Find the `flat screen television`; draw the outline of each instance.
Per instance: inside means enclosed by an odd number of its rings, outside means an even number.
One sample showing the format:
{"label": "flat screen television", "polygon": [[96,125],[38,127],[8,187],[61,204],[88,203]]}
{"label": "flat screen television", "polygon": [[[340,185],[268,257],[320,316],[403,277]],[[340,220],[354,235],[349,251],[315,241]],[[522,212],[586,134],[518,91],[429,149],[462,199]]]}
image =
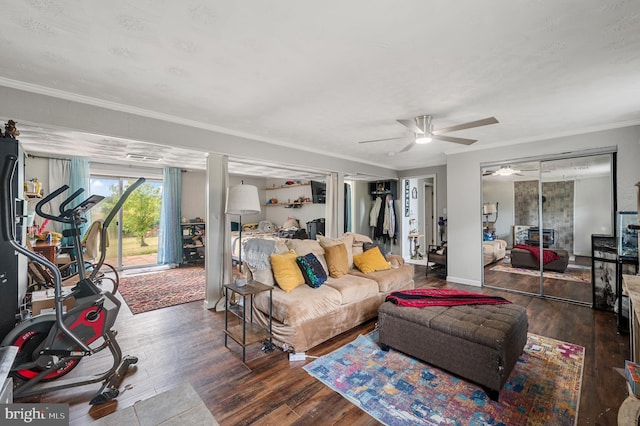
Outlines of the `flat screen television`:
{"label": "flat screen television", "polygon": [[326,204],[326,184],[323,182],[315,181],[311,181],[312,200],[314,204],[315,203]]}

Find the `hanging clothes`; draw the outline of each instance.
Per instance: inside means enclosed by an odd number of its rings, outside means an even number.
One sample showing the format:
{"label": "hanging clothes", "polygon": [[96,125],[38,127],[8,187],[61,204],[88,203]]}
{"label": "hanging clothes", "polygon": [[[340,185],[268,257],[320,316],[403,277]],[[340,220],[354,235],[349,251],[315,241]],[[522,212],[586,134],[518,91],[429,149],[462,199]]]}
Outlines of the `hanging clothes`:
{"label": "hanging clothes", "polygon": [[384,204],[379,215],[374,232],[374,238],[381,240],[385,243],[390,240],[394,244],[398,243],[397,242],[396,236],[398,232],[397,227],[398,225],[396,219],[394,199],[391,195],[387,195],[385,198]]}
{"label": "hanging clothes", "polygon": [[378,222],[378,217],[381,209],[382,203],[382,198],[378,196],[375,200],[372,208],[370,212],[370,227],[376,227]]}
{"label": "hanging clothes", "polygon": [[396,234],[396,221],[394,201],[390,195],[387,195],[386,204],[387,202],[387,207],[389,211],[388,216],[389,214],[389,225],[387,234],[393,239]]}

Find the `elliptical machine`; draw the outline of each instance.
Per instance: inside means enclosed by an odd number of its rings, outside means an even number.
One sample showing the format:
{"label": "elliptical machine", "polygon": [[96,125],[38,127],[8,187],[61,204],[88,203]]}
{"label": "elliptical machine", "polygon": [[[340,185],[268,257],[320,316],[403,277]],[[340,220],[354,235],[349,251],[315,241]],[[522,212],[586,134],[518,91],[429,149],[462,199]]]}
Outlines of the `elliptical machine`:
{"label": "elliptical machine", "polygon": [[[22,397],[94,383],[103,382],[103,386],[89,403],[94,405],[106,402],[116,397],[119,393],[118,387],[129,367],[139,360],[133,356],[124,357],[115,338],[117,333],[112,329],[122,303],[110,292],[101,290],[93,281],[103,262],[106,254],[103,249],[98,263],[89,275],[85,272],[78,226],[85,221],[82,214],[103,199],[99,196],[91,196],[72,208],[65,208],[84,191],[78,190],[61,203],[59,216],[44,213],[41,207],[68,189],[65,185],[41,200],[36,208],[38,215],[72,225],[65,235],[73,237],[77,250],[80,280],[68,296],[63,296],[61,274],[56,265],[19,244],[15,239],[14,210],[11,193],[11,183],[18,157],[11,154],[5,157],[0,177],[2,188],[0,195],[0,226],[3,239],[10,243],[17,252],[49,269],[54,274],[55,313],[45,313],[21,322],[3,338],[2,346],[18,346],[18,352],[10,373],[20,380],[14,388],[14,397]],[[64,379],[59,379],[71,371],[82,359],[108,348],[113,358],[113,364],[107,371],[94,375]],[[132,192],[145,181],[141,178],[129,187],[115,205],[105,220],[102,232],[103,242],[109,224]],[[63,312],[63,300],[75,296],[75,306],[67,312]]]}

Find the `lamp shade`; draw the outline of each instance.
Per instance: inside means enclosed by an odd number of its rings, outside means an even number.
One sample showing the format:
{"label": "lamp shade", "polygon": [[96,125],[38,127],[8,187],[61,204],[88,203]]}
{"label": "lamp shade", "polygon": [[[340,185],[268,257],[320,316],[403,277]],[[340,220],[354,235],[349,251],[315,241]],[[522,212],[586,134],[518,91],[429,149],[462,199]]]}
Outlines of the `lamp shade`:
{"label": "lamp shade", "polygon": [[483,214],[487,215],[489,214],[493,214],[497,212],[497,208],[496,204],[484,204],[483,207]]}
{"label": "lamp shade", "polygon": [[246,215],[260,213],[261,209],[257,186],[240,184],[229,187],[227,195],[227,199],[225,213],[229,214]]}

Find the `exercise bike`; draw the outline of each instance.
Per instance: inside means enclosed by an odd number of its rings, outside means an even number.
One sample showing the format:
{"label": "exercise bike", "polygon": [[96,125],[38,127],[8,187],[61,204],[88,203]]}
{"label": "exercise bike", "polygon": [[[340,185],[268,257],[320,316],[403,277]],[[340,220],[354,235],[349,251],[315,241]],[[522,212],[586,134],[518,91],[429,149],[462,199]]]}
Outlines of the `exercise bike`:
{"label": "exercise bike", "polygon": [[[37,213],[45,218],[72,225],[62,234],[72,238],[77,251],[78,282],[69,295],[63,296],[61,274],[56,265],[19,244],[15,239],[14,208],[11,184],[17,160],[17,156],[9,154],[5,158],[0,177],[2,188],[0,195],[0,226],[3,239],[11,244],[17,252],[49,269],[54,274],[55,313],[45,313],[20,322],[2,341],[2,346],[18,346],[18,351],[10,373],[19,380],[14,389],[14,397],[22,397],[94,383],[103,382],[102,387],[89,403],[95,405],[110,401],[119,394],[118,388],[129,367],[139,360],[133,356],[123,356],[115,337],[117,333],[112,329],[122,303],[110,292],[101,290],[94,282],[106,255],[104,246],[99,261],[89,273],[86,269],[83,260],[79,225],[87,221],[81,215],[105,197],[93,195],[71,208],[66,207],[84,191],[78,190],[60,204],[60,216],[42,212],[42,207],[67,190],[68,186],[63,186],[40,201],[36,208]],[[109,349],[113,359],[112,366],[105,372],[88,376],[60,379],[78,365],[81,360],[105,349]],[[105,219],[102,231],[103,242],[109,225],[130,194],[145,181],[141,178],[129,187],[120,198]],[[73,296],[76,304],[67,312],[63,312],[63,301]]]}

